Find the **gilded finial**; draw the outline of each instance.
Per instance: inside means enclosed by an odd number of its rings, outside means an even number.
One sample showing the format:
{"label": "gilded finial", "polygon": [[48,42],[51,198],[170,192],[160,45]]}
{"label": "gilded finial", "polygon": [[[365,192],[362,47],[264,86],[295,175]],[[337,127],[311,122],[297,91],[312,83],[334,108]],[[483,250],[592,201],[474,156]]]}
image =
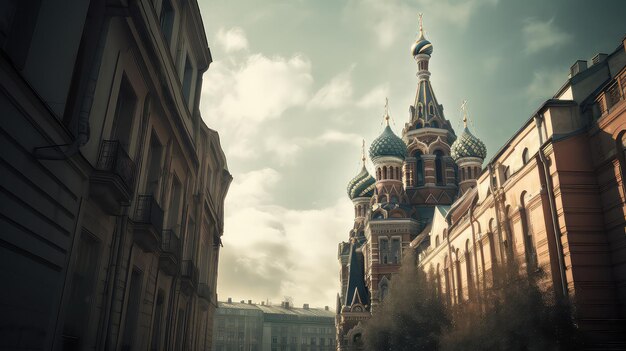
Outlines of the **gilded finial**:
{"label": "gilded finial", "polygon": [[420,38],[422,38],[424,37],[423,30],[423,14],[421,13],[418,14],[419,20],[419,32]]}
{"label": "gilded finial", "polygon": [[467,128],[467,120],[468,122],[467,113],[467,100],[464,100],[461,106],[461,110],[463,111],[463,118],[464,128]]}
{"label": "gilded finial", "polygon": [[385,113],[384,117],[386,122],[386,125],[389,126],[389,120],[390,118],[389,113],[388,98],[386,97],[385,109]]}
{"label": "gilded finial", "polygon": [[365,141],[363,138],[362,143],[362,159],[361,157],[363,167],[365,167],[366,158],[365,153]]}

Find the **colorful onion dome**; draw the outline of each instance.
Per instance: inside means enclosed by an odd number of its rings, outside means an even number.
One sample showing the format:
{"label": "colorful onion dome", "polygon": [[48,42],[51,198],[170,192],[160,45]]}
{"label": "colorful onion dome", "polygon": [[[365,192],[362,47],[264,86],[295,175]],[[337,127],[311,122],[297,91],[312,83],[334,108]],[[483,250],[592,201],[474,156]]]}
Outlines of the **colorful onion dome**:
{"label": "colorful onion dome", "polygon": [[451,149],[451,157],[456,161],[461,158],[466,157],[476,157],[481,159],[485,159],[487,153],[486,148],[483,142],[472,134],[466,126],[461,136],[452,144]]}
{"label": "colorful onion dome", "polygon": [[420,36],[411,47],[411,52],[412,56],[416,56],[420,54],[432,55],[433,49],[433,47],[431,43],[422,36],[424,35],[420,35]]}
{"label": "colorful onion dome", "polygon": [[364,164],[361,170],[348,184],[347,189],[348,196],[352,199],[360,197],[370,197],[373,195],[375,186],[375,180],[369,173]]}
{"label": "colorful onion dome", "polygon": [[373,141],[370,147],[369,152],[370,158],[373,160],[379,157],[390,156],[399,158],[404,160],[406,153],[406,145],[403,140],[399,137],[393,132],[388,124],[380,136]]}
{"label": "colorful onion dome", "polygon": [[420,13],[419,18],[419,37],[411,47],[411,53],[414,57],[420,54],[432,55],[433,49],[432,43],[425,39],[422,22],[422,16]]}

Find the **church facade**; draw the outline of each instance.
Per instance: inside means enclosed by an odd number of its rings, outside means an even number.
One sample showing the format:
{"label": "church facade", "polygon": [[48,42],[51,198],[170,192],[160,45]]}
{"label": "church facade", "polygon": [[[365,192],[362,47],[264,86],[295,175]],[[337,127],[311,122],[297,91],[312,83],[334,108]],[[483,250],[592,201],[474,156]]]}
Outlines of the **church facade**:
{"label": "church facade", "polygon": [[398,272],[404,251],[416,250],[420,267],[434,271],[441,297],[451,305],[478,298],[493,283],[498,266],[516,260],[528,271],[540,269],[546,272],[543,285],[558,297],[566,297],[575,302],[577,323],[592,345],[626,345],[619,331],[626,327],[626,264],[623,259],[626,249],[626,213],[623,177],[626,172],[624,152],[626,121],[626,53],[623,42],[612,54],[596,54],[588,68],[586,61],[578,61],[572,66],[570,77],[556,94],[539,107],[485,166],[486,148],[469,130],[465,114],[465,128],[458,137],[444,115],[431,84],[428,66],[434,47],[425,37],[420,23],[420,34],[410,50],[418,65],[416,97],[400,137],[388,126],[389,114],[385,110],[386,128],[370,145],[369,156],[375,168],[371,175],[366,168],[364,151],[361,172],[348,183],[348,194],[354,205],[354,225],[347,241],[338,244],[341,290],[337,299],[337,350],[358,350],[362,348],[363,325],[388,294],[393,275]]}

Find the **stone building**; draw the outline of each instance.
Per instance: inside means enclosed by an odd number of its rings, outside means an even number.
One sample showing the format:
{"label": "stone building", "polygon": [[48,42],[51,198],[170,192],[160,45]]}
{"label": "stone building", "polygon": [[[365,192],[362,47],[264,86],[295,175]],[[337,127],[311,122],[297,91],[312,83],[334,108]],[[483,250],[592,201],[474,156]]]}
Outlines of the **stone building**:
{"label": "stone building", "polygon": [[[587,61],[578,60],[571,68],[570,77],[556,93],[531,114],[524,124],[494,156],[479,173],[468,174],[470,185],[451,206],[442,208],[442,215],[435,218],[430,229],[421,233],[411,244],[420,252],[419,264],[427,270],[433,268],[441,291],[449,303],[462,303],[469,299],[478,299],[497,277],[497,268],[513,260],[522,263],[522,269],[532,272],[541,269],[547,274],[541,284],[559,297],[567,296],[576,306],[576,322],[592,347],[622,349],[626,346],[623,331],[626,327],[626,264],[623,259],[626,254],[626,216],[624,176],[626,172],[625,152],[626,140],[626,53],[623,42],[614,52],[594,56],[589,67]],[[452,155],[459,166],[476,157],[481,164],[484,153],[476,148],[472,138],[462,138],[453,146]]]}
{"label": "stone building", "polygon": [[362,348],[363,324],[387,296],[390,283],[406,250],[417,250],[420,267],[434,271],[442,298],[452,305],[479,298],[497,277],[498,266],[517,259],[528,272],[542,268],[546,273],[543,287],[554,292],[557,298],[566,296],[576,303],[576,321],[590,344],[600,347],[626,347],[623,331],[626,327],[626,264],[623,258],[626,253],[625,161],[626,109],[626,54],[623,43],[610,54],[598,54],[590,61],[577,61],[571,68],[571,75],[560,90],[538,108],[485,166],[485,145],[466,126],[458,138],[444,116],[433,90],[428,69],[434,46],[424,37],[420,22],[420,34],[410,50],[418,65],[418,84],[415,102],[409,108],[409,120],[399,137],[387,126],[380,136],[371,143],[369,154],[375,169],[372,177],[365,166],[365,152],[361,171],[348,185],[348,194],[355,206],[355,220],[347,242],[340,243],[338,252],[341,288],[337,303],[337,350],[358,350]]}
{"label": "stone building", "polygon": [[213,351],[328,351],[335,350],[335,338],[334,313],[327,308],[311,308],[307,303],[301,308],[290,306],[289,302],[283,302],[280,307],[264,304],[253,304],[251,300],[238,303],[234,302],[229,298],[228,302],[219,302],[216,312],[214,326]]}
{"label": "stone building", "polygon": [[0,349],[61,350],[209,350],[211,342],[217,266],[223,228],[223,204],[231,179],[217,133],[205,125],[198,110],[202,76],[212,62],[197,1],[163,0],[20,1],[12,0],[0,4],[0,110],[3,116],[0,120],[0,194],[0,261]]}

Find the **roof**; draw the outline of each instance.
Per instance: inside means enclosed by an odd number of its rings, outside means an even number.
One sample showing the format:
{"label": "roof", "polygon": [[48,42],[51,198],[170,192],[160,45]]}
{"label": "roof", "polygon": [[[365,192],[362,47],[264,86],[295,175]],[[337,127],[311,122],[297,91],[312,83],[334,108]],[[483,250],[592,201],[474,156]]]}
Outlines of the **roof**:
{"label": "roof", "polygon": [[404,160],[406,153],[406,145],[403,140],[394,133],[391,129],[389,125],[387,125],[381,135],[374,140],[371,145],[369,150],[370,158],[373,160],[378,157],[382,157],[387,156],[397,157]]}
{"label": "roof", "polygon": [[[352,243],[349,262],[349,274],[348,283],[345,296],[346,300],[344,304],[346,306],[351,306],[355,303],[360,303],[363,305],[369,305],[368,292],[365,286],[364,275],[364,265],[362,253],[356,251],[357,243]],[[360,299],[360,301],[355,301],[355,299]]]}
{"label": "roof", "polygon": [[301,308],[293,307],[287,308],[280,306],[266,305],[252,304],[236,302],[229,303],[227,302],[218,302],[218,309],[248,310],[254,310],[265,315],[280,315],[300,317],[314,317],[335,318],[335,312],[324,308]]}
{"label": "roof", "polygon": [[348,184],[347,189],[348,196],[352,199],[360,197],[370,197],[373,195],[375,186],[375,180],[369,173],[364,164],[361,170]]}

